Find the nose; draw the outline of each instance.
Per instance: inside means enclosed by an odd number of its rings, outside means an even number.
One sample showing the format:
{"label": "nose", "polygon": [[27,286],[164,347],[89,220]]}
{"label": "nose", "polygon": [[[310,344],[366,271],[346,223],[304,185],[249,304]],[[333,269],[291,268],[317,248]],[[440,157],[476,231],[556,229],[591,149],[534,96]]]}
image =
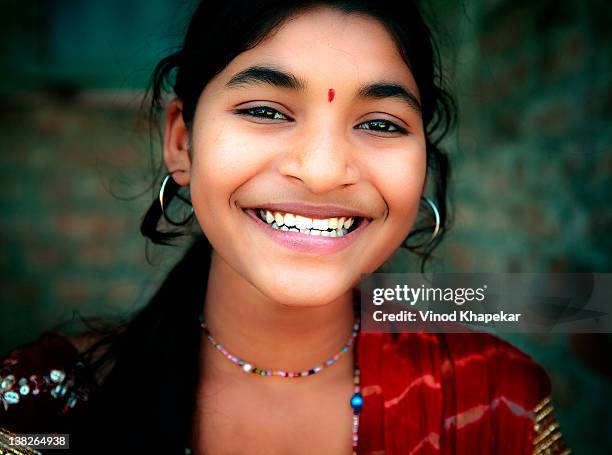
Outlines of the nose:
{"label": "nose", "polygon": [[309,127],[304,127],[291,145],[290,150],[283,155],[278,165],[278,170],[282,175],[298,179],[313,193],[323,193],[344,187],[355,183],[361,178],[355,154],[355,148],[344,129],[333,122],[321,118]]}

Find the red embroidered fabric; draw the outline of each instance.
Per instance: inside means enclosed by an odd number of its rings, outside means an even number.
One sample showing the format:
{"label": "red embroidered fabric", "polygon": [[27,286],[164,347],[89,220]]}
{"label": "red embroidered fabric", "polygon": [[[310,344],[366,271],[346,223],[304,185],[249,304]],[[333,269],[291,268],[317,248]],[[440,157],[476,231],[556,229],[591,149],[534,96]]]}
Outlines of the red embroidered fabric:
{"label": "red embroidered fabric", "polygon": [[545,371],[528,356],[501,339],[485,333],[449,334],[408,333],[400,334],[361,334],[357,344],[364,404],[360,421],[359,455],[458,454],[534,454],[535,418],[534,408],[550,394],[550,381]]}
{"label": "red embroidered fabric", "polygon": [[78,417],[86,404],[93,382],[89,374],[78,361],[78,351],[66,337],[55,333],[45,333],[36,341],[19,347],[0,360],[0,428],[8,429],[16,433],[60,433],[67,428],[68,419]]}

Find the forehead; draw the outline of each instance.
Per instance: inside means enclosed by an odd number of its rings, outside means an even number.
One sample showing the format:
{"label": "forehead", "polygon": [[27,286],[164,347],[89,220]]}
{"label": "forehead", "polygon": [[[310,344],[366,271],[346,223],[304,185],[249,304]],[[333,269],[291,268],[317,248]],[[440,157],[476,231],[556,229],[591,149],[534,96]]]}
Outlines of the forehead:
{"label": "forehead", "polygon": [[289,69],[306,82],[309,89],[324,89],[326,93],[329,87],[344,88],[371,80],[390,79],[402,83],[417,92],[416,84],[408,67],[402,58],[393,39],[383,24],[373,17],[352,13],[348,14],[328,7],[320,7],[290,17],[272,34],[255,47],[237,56],[222,73],[228,75],[248,66],[262,63],[275,64]]}

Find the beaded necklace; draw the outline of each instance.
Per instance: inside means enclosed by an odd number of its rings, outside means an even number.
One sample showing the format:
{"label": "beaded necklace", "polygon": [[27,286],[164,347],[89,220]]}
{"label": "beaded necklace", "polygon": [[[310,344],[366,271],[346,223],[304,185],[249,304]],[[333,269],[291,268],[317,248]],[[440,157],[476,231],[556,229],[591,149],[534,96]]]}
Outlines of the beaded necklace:
{"label": "beaded necklace", "polygon": [[[213,347],[220,352],[228,359],[238,366],[246,373],[251,373],[263,376],[276,376],[288,378],[292,378],[305,377],[317,373],[336,362],[342,355],[346,353],[353,344],[359,332],[360,324],[360,319],[357,317],[354,322],[352,333],[348,340],[339,352],[329,359],[322,363],[308,370],[294,372],[290,372],[281,370],[268,370],[256,367],[251,363],[237,357],[233,355],[214,338],[210,332],[205,322],[201,322],[201,326]],[[353,411],[352,422],[352,441],[353,455],[356,455],[358,440],[359,418],[361,409],[363,405],[363,398],[361,394],[360,381],[360,372],[355,354],[354,377],[354,384],[353,393],[350,400],[350,405]]]}

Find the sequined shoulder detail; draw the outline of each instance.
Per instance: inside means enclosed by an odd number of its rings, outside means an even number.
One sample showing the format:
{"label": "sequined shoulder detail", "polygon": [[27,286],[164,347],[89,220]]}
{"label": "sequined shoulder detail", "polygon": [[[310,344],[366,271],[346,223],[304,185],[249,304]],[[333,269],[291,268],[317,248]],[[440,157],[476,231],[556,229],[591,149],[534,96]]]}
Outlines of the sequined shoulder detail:
{"label": "sequined shoulder detail", "polygon": [[0,375],[0,402],[3,406],[6,412],[9,406],[17,404],[29,395],[34,396],[41,394],[48,394],[53,398],[60,398],[65,396],[68,391],[70,392],[66,405],[70,408],[74,407],[77,399],[76,395],[71,389],[74,382],[73,378],[67,376],[66,372],[62,369],[52,369],[45,374],[33,374],[28,377],[21,377],[18,379],[14,374]]}
{"label": "sequined shoulder detail", "polygon": [[0,360],[0,426],[7,427],[14,431],[19,431],[35,424],[38,419],[52,418],[70,414],[79,403],[88,401],[91,387],[86,367],[79,360],[79,353],[68,339],[59,334],[47,333],[34,342],[20,346]]}
{"label": "sequined shoulder detail", "polygon": [[28,446],[18,445],[12,444],[11,439],[16,437],[17,435],[3,428],[0,428],[0,455],[40,455],[42,453]]}
{"label": "sequined shoulder detail", "polygon": [[533,442],[534,448],[533,455],[547,455],[551,454],[558,455],[568,455],[572,451],[567,447],[560,429],[560,425],[556,420],[554,413],[554,408],[550,397],[547,397],[538,404],[534,409],[535,419],[535,426],[534,424],[535,436]]}

